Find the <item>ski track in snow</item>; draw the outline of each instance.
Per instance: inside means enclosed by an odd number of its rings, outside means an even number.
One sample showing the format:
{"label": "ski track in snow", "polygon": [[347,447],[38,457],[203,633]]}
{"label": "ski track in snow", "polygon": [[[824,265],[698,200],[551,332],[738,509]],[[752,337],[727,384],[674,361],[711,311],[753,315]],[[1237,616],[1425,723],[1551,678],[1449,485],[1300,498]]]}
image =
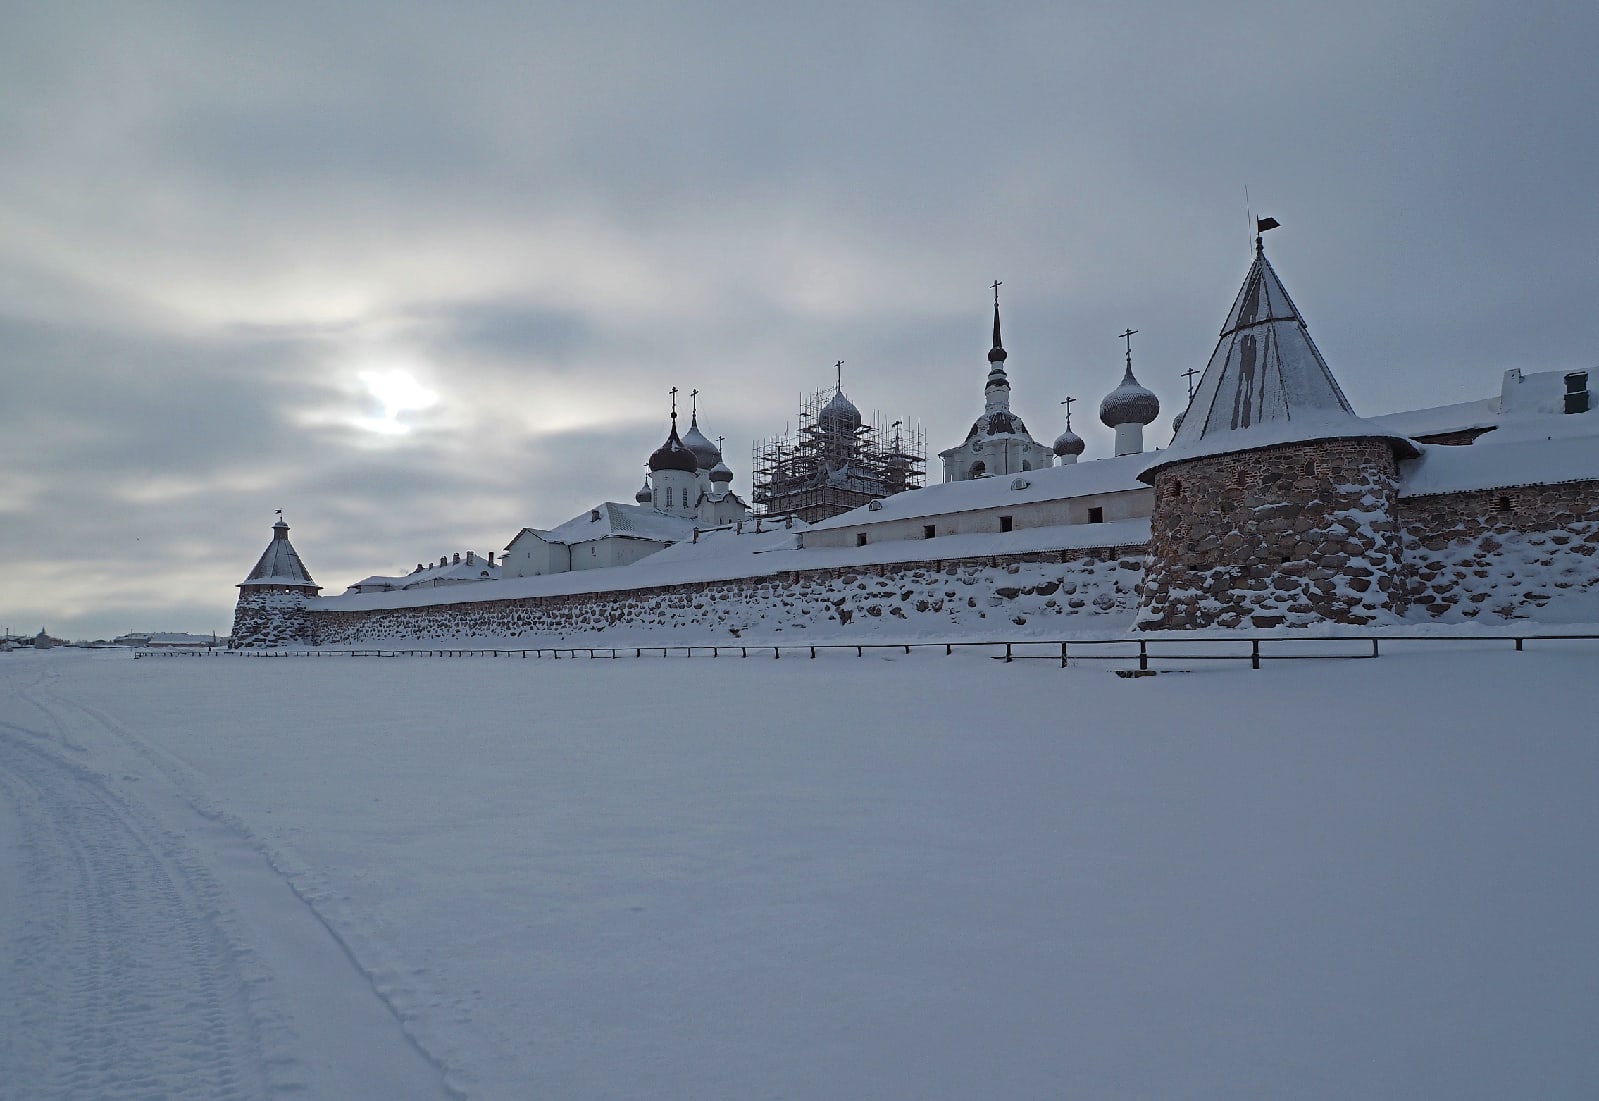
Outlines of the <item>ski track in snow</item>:
{"label": "ski track in snow", "polygon": [[[50,673],[17,690],[13,702],[37,711],[37,726],[0,720],[0,899],[25,900],[25,905],[0,911],[0,1101],[29,1098],[206,1099],[210,1101],[285,1096],[445,1097],[444,1072],[404,1031],[351,952],[299,891],[279,875],[257,843],[186,791],[177,767],[109,716],[55,694]],[[320,940],[294,970],[317,973],[317,989],[293,994],[318,1009],[300,1014],[285,1005],[285,989],[263,956],[302,948]],[[81,763],[90,743],[108,739],[132,755],[133,769],[101,773]],[[175,787],[177,799],[144,799],[152,785]],[[278,942],[262,953],[251,940],[268,928]],[[190,820],[163,823],[161,811],[175,806]],[[326,1035],[310,1036],[299,1015],[313,1028],[336,1024]],[[363,1056],[338,1066],[353,1047]],[[260,913],[241,914],[241,906],[261,906]]]}

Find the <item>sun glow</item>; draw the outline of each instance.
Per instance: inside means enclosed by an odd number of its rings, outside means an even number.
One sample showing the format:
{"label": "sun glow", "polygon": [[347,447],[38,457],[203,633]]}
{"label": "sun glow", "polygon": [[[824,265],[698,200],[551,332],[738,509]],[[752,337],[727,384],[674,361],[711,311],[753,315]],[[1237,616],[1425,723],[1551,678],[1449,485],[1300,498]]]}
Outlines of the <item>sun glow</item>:
{"label": "sun glow", "polygon": [[360,427],[379,434],[400,435],[410,432],[411,426],[400,421],[401,414],[425,410],[437,404],[440,395],[425,387],[406,369],[394,369],[364,371],[358,376],[369,395],[382,407],[381,415],[356,418],[355,423]]}

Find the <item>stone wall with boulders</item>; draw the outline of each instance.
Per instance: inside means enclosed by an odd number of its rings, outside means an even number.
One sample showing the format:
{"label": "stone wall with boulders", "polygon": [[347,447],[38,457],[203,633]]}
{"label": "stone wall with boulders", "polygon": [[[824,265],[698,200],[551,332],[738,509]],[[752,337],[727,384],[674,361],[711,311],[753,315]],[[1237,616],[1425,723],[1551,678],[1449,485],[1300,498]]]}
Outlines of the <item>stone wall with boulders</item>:
{"label": "stone wall with boulders", "polygon": [[[1409,601],[1417,615],[1453,622],[1480,618],[1522,618],[1551,606],[1573,605],[1572,597],[1588,595],[1599,605],[1599,480],[1554,483],[1400,498]],[[1580,612],[1560,618],[1586,618]]]}
{"label": "stone wall with boulders", "polygon": [[1400,577],[1401,544],[1394,509],[1397,466],[1391,443],[1357,439],[1295,444],[1193,459],[1156,471],[1148,574],[1144,579],[1136,627],[1142,630],[1293,626],[1327,622],[1358,625],[1396,622],[1404,606],[1405,587]]}
{"label": "stone wall with boulders", "polygon": [[892,637],[1030,633],[1047,635],[1070,620],[1073,628],[1103,621],[1107,631],[1121,630],[1130,619],[1144,565],[1143,546],[1122,546],[951,560],[823,569],[665,587],[371,610],[310,610],[311,637],[318,646],[357,645],[400,639],[506,640],[531,646],[573,643],[613,645],[681,644],[696,639],[802,639],[811,628],[824,627],[828,636]]}
{"label": "stone wall with boulders", "polygon": [[307,596],[302,592],[252,586],[241,588],[229,641],[229,648],[250,648],[305,644],[310,641],[312,634],[307,616]]}

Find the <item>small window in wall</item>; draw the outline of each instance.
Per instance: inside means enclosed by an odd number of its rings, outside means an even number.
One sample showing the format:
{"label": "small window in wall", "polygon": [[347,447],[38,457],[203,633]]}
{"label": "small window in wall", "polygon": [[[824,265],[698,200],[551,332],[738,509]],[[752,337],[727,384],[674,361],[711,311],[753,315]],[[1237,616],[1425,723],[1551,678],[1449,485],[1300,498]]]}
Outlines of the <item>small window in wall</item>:
{"label": "small window in wall", "polygon": [[1500,495],[1495,499],[1494,506],[1494,512],[1507,513],[1512,511],[1511,498],[1507,495]]}
{"label": "small window in wall", "polygon": [[1173,479],[1168,483],[1166,492],[1169,498],[1178,498],[1182,496],[1183,490],[1182,480],[1178,479]]}
{"label": "small window in wall", "polygon": [[1589,411],[1588,371],[1568,373],[1565,377],[1566,386],[1564,412],[1568,414],[1583,413]]}
{"label": "small window in wall", "polygon": [[1008,515],[1001,515],[999,518],[1000,532],[1009,532],[1013,530],[1013,517]]}
{"label": "small window in wall", "polygon": [[932,524],[927,524],[923,526],[923,535],[924,539],[931,539],[935,537],[935,526]]}
{"label": "small window in wall", "polygon": [[969,471],[969,477],[973,479],[977,478],[986,473],[986,464],[980,460],[972,464]]}
{"label": "small window in wall", "polygon": [[1104,523],[1104,510],[1102,506],[1093,506],[1088,509],[1088,522],[1092,524]]}
{"label": "small window in wall", "polygon": [[1024,471],[1030,471],[1032,468],[1031,462],[1024,459],[1020,468]]}
{"label": "small window in wall", "polygon": [[868,539],[867,534],[863,532],[856,534],[856,546],[863,546],[867,545]]}

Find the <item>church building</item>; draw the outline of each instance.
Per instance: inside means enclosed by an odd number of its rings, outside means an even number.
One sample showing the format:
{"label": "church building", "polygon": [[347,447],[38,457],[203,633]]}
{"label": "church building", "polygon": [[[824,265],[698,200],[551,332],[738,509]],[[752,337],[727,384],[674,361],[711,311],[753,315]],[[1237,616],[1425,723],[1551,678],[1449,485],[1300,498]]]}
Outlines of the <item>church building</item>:
{"label": "church building", "polygon": [[754,515],[731,488],[733,473],[724,460],[720,448],[699,429],[695,407],[687,435],[679,436],[674,386],[668,438],[648,458],[649,478],[634,496],[634,504],[606,501],[551,529],[523,528],[504,549],[499,574],[506,579],[628,565],[675,543],[694,539],[698,532],[734,524]]}
{"label": "church building", "polygon": [[1053,465],[1054,453],[1051,448],[1033,439],[1020,417],[1010,409],[1011,390],[1006,368],[1007,353],[1002,343],[998,293],[996,282],[993,324],[993,344],[988,354],[989,370],[984,389],[984,411],[975,421],[963,443],[939,453],[944,465],[944,482],[963,481],[985,476],[1010,475]]}

